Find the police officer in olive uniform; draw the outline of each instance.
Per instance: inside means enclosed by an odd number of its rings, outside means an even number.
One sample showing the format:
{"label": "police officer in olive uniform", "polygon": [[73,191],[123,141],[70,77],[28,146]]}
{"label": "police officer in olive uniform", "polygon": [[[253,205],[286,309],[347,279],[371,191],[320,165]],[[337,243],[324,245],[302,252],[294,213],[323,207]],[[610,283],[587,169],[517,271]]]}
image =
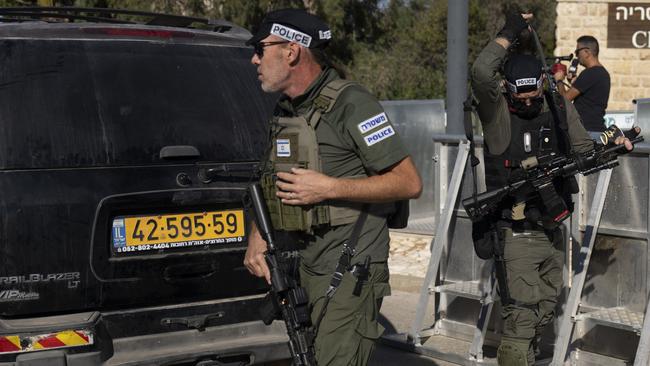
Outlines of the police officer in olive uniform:
{"label": "police officer in olive uniform", "polygon": [[[252,59],[264,92],[282,92],[271,121],[270,151],[261,182],[275,229],[287,232],[306,246],[300,253],[300,281],[309,294],[313,322],[319,324],[315,347],[318,365],[367,365],[374,342],[384,330],[376,321],[382,298],[390,294],[387,262],[389,247],[387,219],[396,201],[419,197],[422,188],[420,176],[390,121],[375,97],[358,84],[340,78],[336,70],[331,67],[323,51],[332,36],[330,29],[322,20],[302,10],[286,9],[269,12],[248,44],[254,46],[255,52]],[[263,256],[267,246],[254,226],[250,234],[244,263],[252,274],[269,279],[269,271]],[[342,280],[323,311],[326,296],[341,257],[362,212],[365,217],[353,250],[346,250],[349,261],[342,272]],[[360,265],[368,271],[358,292],[354,293],[357,286]]]}
{"label": "police officer in olive uniform", "polygon": [[[527,21],[533,14],[508,14],[503,30],[481,52],[473,65],[471,81],[473,92],[478,101],[477,110],[484,130],[486,183],[488,190],[502,187],[521,172],[519,163],[528,157],[549,154],[578,154],[590,151],[595,146],[581,123],[577,111],[566,99],[558,106],[559,122],[554,120],[544,93],[544,76],[541,63],[534,55],[508,54],[509,49],[520,33],[528,27]],[[534,347],[543,327],[552,322],[557,299],[561,289],[564,258],[562,234],[558,226],[560,222],[569,215],[572,209],[571,196],[577,186],[572,178],[557,178],[546,192],[530,191],[523,196],[508,197],[502,201],[496,219],[500,242],[503,248],[510,299],[503,307],[502,316],[504,320],[502,340],[498,352],[498,365],[533,365],[535,360]],[[505,80],[499,75],[502,68]]]}

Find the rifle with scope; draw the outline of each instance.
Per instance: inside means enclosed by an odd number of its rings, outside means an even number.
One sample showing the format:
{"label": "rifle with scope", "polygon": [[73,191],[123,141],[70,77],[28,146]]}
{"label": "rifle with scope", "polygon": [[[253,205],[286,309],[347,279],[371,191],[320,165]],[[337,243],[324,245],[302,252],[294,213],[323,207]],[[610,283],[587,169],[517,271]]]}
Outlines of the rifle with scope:
{"label": "rifle with scope", "polygon": [[[523,178],[498,189],[471,196],[462,200],[462,205],[472,221],[477,221],[495,211],[504,197],[509,196],[523,196],[522,192],[537,191],[542,187],[552,184],[553,180],[558,177],[569,177],[581,172],[585,176],[605,169],[609,169],[618,165],[617,157],[627,151],[624,145],[599,145],[588,155],[568,157],[551,154],[539,157],[532,157],[525,160],[520,164],[524,174]],[[638,136],[629,140],[634,145],[643,141],[643,136]]]}
{"label": "rifle with scope", "polygon": [[307,291],[300,287],[295,277],[289,274],[282,262],[283,258],[278,253],[272,226],[267,207],[263,196],[262,189],[258,182],[249,186],[249,194],[254,211],[257,227],[262,237],[267,243],[268,250],[265,254],[265,259],[270,271],[271,287],[267,296],[271,309],[267,308],[262,320],[268,326],[280,314],[285,323],[289,339],[288,343],[294,366],[317,366],[314,347],[315,333],[311,323]]}

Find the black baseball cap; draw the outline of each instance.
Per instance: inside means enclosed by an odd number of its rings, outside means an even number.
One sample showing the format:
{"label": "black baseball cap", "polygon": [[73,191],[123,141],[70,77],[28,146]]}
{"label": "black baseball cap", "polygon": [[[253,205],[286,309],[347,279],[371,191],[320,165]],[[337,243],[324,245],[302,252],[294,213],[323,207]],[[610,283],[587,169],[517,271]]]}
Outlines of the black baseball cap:
{"label": "black baseball cap", "polygon": [[524,54],[512,54],[504,65],[504,73],[508,90],[513,93],[524,93],[534,91],[538,89],[542,86],[543,76],[543,67],[539,59],[532,55]]}
{"label": "black baseball cap", "polygon": [[314,48],[325,47],[331,39],[331,31],[328,25],[316,16],[300,9],[283,9],[269,12],[260,25],[256,33],[245,44],[251,46],[272,34],[291,42],[295,42],[302,46],[309,48]]}

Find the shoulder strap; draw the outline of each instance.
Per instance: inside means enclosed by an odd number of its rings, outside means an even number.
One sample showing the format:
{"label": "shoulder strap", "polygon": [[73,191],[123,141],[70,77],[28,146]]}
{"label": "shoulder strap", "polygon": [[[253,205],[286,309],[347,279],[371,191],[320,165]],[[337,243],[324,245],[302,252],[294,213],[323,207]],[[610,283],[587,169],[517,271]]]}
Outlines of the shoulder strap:
{"label": "shoulder strap", "polygon": [[544,94],[556,127],[558,127],[560,131],[559,135],[556,131],[556,136],[561,137],[560,146],[568,154],[573,153],[573,148],[570,142],[570,138],[568,134],[568,125],[567,110],[564,99],[563,97],[545,89]]}
{"label": "shoulder strap", "polygon": [[369,204],[364,204],[354,226],[350,236],[347,241],[343,245],[343,249],[338,261],[336,270],[331,279],[329,287],[326,294],[328,298],[332,297],[341,283],[344,274],[349,268],[353,257],[356,251],[356,246],[362,229],[368,216]]}
{"label": "shoulder strap", "polygon": [[469,157],[473,180],[473,196],[476,205],[477,197],[477,178],[476,167],[481,161],[475,156],[475,147],[473,129],[472,117],[475,113],[477,102],[474,96],[471,88],[469,88],[467,99],[463,102],[464,118],[464,127],[466,136],[470,144],[470,152]]}
{"label": "shoulder strap", "polygon": [[313,107],[307,119],[308,123],[315,129],[320,120],[322,115],[330,111],[334,106],[338,98],[347,87],[356,84],[354,81],[342,79],[337,79],[330,82],[323,87],[313,103]]}
{"label": "shoulder strap", "polygon": [[343,244],[343,249],[335,271],[330,281],[330,284],[327,290],[323,306],[315,324],[316,334],[320,324],[326,312],[329,301],[331,300],[342,281],[344,274],[350,267],[351,261],[354,254],[359,237],[368,215],[369,204],[364,204],[360,214],[356,221],[348,241]]}

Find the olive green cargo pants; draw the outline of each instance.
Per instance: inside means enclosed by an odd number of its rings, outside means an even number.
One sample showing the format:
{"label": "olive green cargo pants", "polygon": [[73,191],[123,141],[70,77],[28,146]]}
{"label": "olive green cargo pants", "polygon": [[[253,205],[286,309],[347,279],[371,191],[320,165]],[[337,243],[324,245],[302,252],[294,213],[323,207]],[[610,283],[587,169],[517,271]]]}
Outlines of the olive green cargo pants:
{"label": "olive green cargo pants", "polygon": [[562,285],[562,272],[564,259],[562,231],[558,229],[547,234],[542,231],[529,231],[518,233],[506,228],[505,233],[505,246],[504,253],[510,296],[516,303],[503,307],[502,314],[504,322],[503,335],[498,353],[498,361],[500,366],[520,366],[533,365],[535,358],[534,349],[536,340],[545,326],[553,321],[555,313],[555,308]]}
{"label": "olive green cargo pants", "polygon": [[[389,275],[387,263],[371,264],[369,277],[362,289],[360,296],[354,296],[352,292],[356,283],[356,277],[347,271],[338,289],[329,302],[324,316],[320,324],[316,338],[315,347],[318,366],[363,366],[367,365],[376,340],[380,337],[384,329],[377,321],[383,297],[390,295],[390,288],[388,283]],[[301,285],[307,289],[312,310],[311,316],[314,325],[321,311],[332,275],[320,275],[312,273],[301,265],[300,271]]]}

